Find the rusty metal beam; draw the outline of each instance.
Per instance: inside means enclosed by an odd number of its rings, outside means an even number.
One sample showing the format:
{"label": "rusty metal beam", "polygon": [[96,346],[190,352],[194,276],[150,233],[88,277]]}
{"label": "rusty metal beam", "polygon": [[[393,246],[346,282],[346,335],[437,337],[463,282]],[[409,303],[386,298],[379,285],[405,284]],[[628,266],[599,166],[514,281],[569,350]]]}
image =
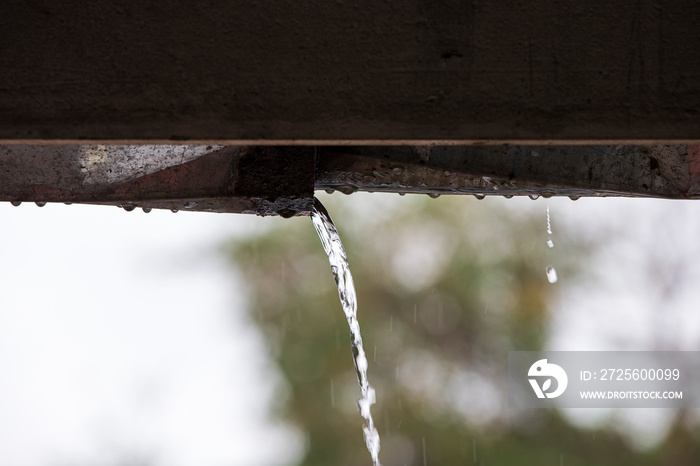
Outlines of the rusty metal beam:
{"label": "rusty metal beam", "polygon": [[146,210],[157,209],[291,216],[309,212],[313,196],[314,172],[314,149],[309,147],[241,147],[201,146],[0,146],[0,200],[16,204],[29,201],[42,205],[47,202],[117,205],[127,210],[139,207]]}
{"label": "rusty metal beam", "polygon": [[405,193],[410,192],[434,195],[449,194],[501,195],[560,196],[619,196],[652,197],[680,199],[700,197],[700,146],[675,145],[667,146],[476,146],[328,147],[319,148],[317,162],[316,188],[343,192],[368,191]]}
{"label": "rusty metal beam", "polygon": [[0,146],[0,201],[45,203],[54,202],[117,205],[129,211],[139,206],[145,210],[160,209],[291,216],[307,214],[311,208],[314,188],[347,193],[358,191],[440,194],[559,196],[626,196],[683,199],[700,198],[700,146],[675,145],[671,146],[360,146],[354,147],[246,146],[20,146]]}

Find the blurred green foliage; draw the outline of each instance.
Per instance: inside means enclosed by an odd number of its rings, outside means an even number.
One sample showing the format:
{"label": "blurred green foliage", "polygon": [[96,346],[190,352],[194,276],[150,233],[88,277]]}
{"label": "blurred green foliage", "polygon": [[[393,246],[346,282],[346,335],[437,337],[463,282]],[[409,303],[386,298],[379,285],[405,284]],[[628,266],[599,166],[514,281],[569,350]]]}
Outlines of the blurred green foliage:
{"label": "blurred green foliage", "polygon": [[[588,254],[596,246],[557,226],[555,230],[555,249],[547,249],[544,204],[523,210],[522,203],[500,199],[477,200],[463,197],[430,199],[425,196],[357,196],[350,204],[336,196],[326,201],[347,251],[358,294],[359,319],[370,364],[369,377],[379,399],[372,411],[383,442],[380,456],[384,465],[473,465],[603,465],[700,464],[698,447],[680,423],[665,444],[651,452],[635,452],[619,435],[609,430],[585,431],[568,424],[555,409],[515,414],[508,411],[506,374],[508,350],[541,350],[547,339],[553,304],[561,287],[584,271]],[[231,255],[242,272],[248,292],[249,311],[269,342],[270,354],[288,383],[276,414],[300,427],[307,435],[307,453],[300,464],[307,466],[368,465],[370,460],[362,439],[361,420],[355,404],[359,394],[350,351],[348,330],[324,252],[308,218],[286,220],[264,234],[231,243]],[[551,286],[544,275],[547,263],[555,263],[561,282]]]}

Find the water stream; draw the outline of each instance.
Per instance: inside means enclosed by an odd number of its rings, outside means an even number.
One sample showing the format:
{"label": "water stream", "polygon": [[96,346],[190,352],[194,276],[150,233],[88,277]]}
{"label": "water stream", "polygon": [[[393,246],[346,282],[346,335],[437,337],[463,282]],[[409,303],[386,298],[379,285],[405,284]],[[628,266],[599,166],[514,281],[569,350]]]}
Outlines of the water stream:
{"label": "water stream", "polygon": [[358,402],[360,413],[365,422],[363,429],[364,439],[374,465],[379,466],[380,437],[373,420],[370,409],[376,400],[375,390],[369,385],[367,374],[368,363],[364,348],[359,323],[357,319],[357,308],[356,293],[346,254],[337,231],[328,213],[319,200],[315,199],[311,219],[328,257],[332,273],[337,286],[341,304],[350,328],[352,352],[358,381],[361,391],[361,396]]}

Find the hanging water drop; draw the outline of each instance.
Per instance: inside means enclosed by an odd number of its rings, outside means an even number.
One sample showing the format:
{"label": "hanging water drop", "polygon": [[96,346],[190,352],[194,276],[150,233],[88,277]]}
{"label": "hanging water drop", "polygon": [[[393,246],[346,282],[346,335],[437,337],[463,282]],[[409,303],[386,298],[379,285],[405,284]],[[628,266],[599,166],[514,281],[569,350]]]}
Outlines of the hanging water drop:
{"label": "hanging water drop", "polygon": [[539,197],[539,195],[529,195],[529,198],[532,200],[537,200]]}
{"label": "hanging water drop", "polygon": [[177,213],[179,210],[175,208],[174,208],[172,209],[171,210],[172,213]]}
{"label": "hanging water drop", "polygon": [[580,196],[569,196],[570,200],[575,201],[576,201],[580,199]]}
{"label": "hanging water drop", "polygon": [[401,196],[405,196],[406,193],[404,192],[399,192],[398,194]]}
{"label": "hanging water drop", "polygon": [[513,198],[513,195],[504,195],[503,197],[507,199],[509,199]]}
{"label": "hanging water drop", "polygon": [[334,192],[334,190],[329,188],[330,189],[325,189],[325,192],[328,194],[333,194]]}
{"label": "hanging water drop", "polygon": [[133,211],[136,207],[136,205],[132,204],[125,204],[122,206],[125,211],[129,212]]}
{"label": "hanging water drop", "polygon": [[481,193],[477,193],[473,196],[478,200],[483,200],[485,198],[485,194]]}
{"label": "hanging water drop", "polygon": [[440,197],[440,194],[436,193],[428,193],[428,196],[434,199],[436,199]]}
{"label": "hanging water drop", "polygon": [[23,201],[11,201],[11,204],[16,207],[20,206],[22,202]]}
{"label": "hanging water drop", "polygon": [[549,283],[556,283],[558,280],[558,278],[556,270],[553,265],[548,265],[546,268],[546,273]]}
{"label": "hanging water drop", "polygon": [[44,202],[35,202],[35,204],[39,207],[43,207],[48,203]]}
{"label": "hanging water drop", "polygon": [[152,210],[152,208],[148,207],[143,207],[142,209],[144,213],[150,213]]}

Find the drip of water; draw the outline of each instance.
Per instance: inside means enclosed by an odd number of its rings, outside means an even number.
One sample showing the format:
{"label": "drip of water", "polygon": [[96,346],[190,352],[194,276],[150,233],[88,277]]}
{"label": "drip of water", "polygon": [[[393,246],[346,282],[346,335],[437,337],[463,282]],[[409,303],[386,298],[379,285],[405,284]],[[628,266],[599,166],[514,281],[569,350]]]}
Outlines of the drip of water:
{"label": "drip of water", "polygon": [[[552,232],[550,214],[549,206],[547,204],[546,213],[546,219],[547,233],[548,235],[547,240],[547,244],[549,248],[553,248],[554,244],[552,238],[551,239]],[[546,275],[549,283],[553,284],[557,282],[558,278],[556,270],[553,265],[548,265],[546,268]]]}
{"label": "drip of water", "polygon": [[363,428],[364,437],[367,448],[371,455],[374,466],[379,466],[380,437],[373,420],[370,409],[372,404],[376,402],[375,390],[369,385],[367,375],[368,361],[364,350],[360,328],[357,318],[357,312],[356,293],[346,254],[337,231],[326,209],[316,198],[311,215],[311,219],[328,257],[332,273],[337,286],[341,304],[350,328],[352,352],[358,381],[361,391],[361,396],[358,402],[360,413],[365,421]]}
{"label": "drip of water", "polygon": [[546,212],[546,216],[547,232],[548,236],[547,240],[547,244],[549,248],[553,248],[555,246],[551,237],[552,233],[550,215],[550,211],[548,206],[547,204]]}

